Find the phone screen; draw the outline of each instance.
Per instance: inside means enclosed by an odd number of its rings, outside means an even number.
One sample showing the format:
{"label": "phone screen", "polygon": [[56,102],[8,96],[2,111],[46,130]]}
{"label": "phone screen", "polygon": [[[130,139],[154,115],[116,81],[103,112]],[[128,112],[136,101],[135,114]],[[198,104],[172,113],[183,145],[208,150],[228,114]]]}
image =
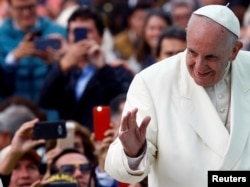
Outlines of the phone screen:
{"label": "phone screen", "polygon": [[61,44],[60,40],[56,39],[49,38],[45,39],[44,39],[38,38],[40,39],[35,39],[34,44],[36,49],[39,50],[46,50],[50,48],[54,49],[56,50],[61,48]]}
{"label": "phone screen", "polygon": [[93,108],[93,120],[94,126],[95,140],[100,141],[98,140],[103,140],[104,136],[105,138],[104,132],[108,129],[110,128],[110,107],[108,106],[97,106]]}
{"label": "phone screen", "polygon": [[84,27],[77,27],[79,28],[75,28],[74,31],[74,42],[78,42],[79,41],[87,38],[87,29]]}

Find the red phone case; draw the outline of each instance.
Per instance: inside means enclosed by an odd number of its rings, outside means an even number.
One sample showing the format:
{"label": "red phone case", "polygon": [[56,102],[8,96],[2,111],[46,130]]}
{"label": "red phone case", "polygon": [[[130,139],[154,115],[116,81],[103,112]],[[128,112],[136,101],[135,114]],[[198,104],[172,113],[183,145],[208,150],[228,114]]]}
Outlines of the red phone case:
{"label": "red phone case", "polygon": [[100,141],[98,140],[103,140],[104,136],[105,138],[104,133],[105,131],[110,128],[110,107],[108,106],[97,106],[93,108],[93,122],[94,126],[95,140]]}

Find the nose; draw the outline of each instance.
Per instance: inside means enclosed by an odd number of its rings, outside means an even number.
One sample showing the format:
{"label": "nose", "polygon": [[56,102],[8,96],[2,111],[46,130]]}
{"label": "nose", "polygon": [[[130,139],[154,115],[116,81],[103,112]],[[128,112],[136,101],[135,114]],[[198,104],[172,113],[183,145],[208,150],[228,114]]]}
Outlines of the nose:
{"label": "nose", "polygon": [[19,171],[20,173],[20,175],[19,176],[23,178],[28,178],[30,175],[29,171],[25,168],[23,168]]}
{"label": "nose", "polygon": [[79,168],[76,168],[74,172],[73,177],[77,178],[78,177],[82,175],[83,175]]}
{"label": "nose", "polygon": [[206,64],[205,60],[204,60],[200,57],[196,57],[195,60],[194,67],[197,71],[202,72],[206,69]]}

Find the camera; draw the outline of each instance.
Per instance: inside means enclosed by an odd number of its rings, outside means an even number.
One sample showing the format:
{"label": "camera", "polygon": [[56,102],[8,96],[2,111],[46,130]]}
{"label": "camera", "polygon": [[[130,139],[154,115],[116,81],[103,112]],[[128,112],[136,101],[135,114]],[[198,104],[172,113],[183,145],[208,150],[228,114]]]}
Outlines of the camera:
{"label": "camera", "polygon": [[57,50],[61,48],[61,41],[58,39],[48,38],[44,39],[40,38],[36,38],[34,41],[35,47],[37,50],[43,50],[43,51],[48,49],[51,48]]}

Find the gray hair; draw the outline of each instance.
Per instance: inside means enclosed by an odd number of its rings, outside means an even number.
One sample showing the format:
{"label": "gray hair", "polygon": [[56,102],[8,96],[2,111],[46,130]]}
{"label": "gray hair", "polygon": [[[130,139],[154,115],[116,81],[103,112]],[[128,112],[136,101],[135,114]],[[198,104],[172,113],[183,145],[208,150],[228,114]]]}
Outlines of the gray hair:
{"label": "gray hair", "polygon": [[35,118],[35,116],[27,107],[20,105],[11,105],[4,110],[5,111],[0,112],[0,133],[4,131],[10,133],[11,137],[13,137],[15,133],[22,124]]}

